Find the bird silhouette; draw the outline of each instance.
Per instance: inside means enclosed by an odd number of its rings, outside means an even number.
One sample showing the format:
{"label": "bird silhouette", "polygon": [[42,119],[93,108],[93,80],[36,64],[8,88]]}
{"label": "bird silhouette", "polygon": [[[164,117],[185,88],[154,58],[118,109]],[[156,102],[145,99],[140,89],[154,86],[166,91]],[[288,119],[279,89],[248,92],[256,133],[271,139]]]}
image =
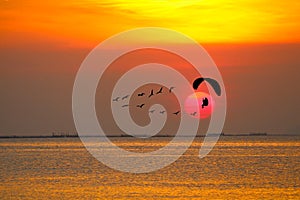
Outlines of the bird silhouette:
{"label": "bird silhouette", "polygon": [[167,111],[160,111],[161,114],[163,114]]}
{"label": "bird silhouette", "polygon": [[169,88],[169,92],[171,93],[172,91],[175,87],[173,87],[173,86]]}
{"label": "bird silhouette", "polygon": [[138,96],[144,96],[145,94],[143,91],[142,93],[138,93]]}
{"label": "bird silhouette", "polygon": [[144,108],[142,107],[146,104],[142,103],[144,104],[137,105],[137,107],[142,108]]}
{"label": "bird silhouette", "polygon": [[207,98],[205,97],[206,98],[202,99],[202,110],[206,105],[207,107],[209,103]]}
{"label": "bird silhouette", "polygon": [[179,111],[175,112],[173,114],[177,115],[181,112]]}
{"label": "bird silhouette", "polygon": [[194,116],[198,113],[196,112],[191,113],[192,116]]}
{"label": "bird silhouette", "polygon": [[117,98],[114,99],[112,100],[116,102],[119,101],[120,97],[115,97]]}
{"label": "bird silhouette", "polygon": [[148,96],[149,98],[154,95],[153,89],[152,88],[150,95]]}
{"label": "bird silhouette", "polygon": [[155,110],[151,110],[148,112],[153,113],[154,113]]}
{"label": "bird silhouette", "polygon": [[129,107],[129,105],[127,104],[123,105],[121,106],[123,107]]}
{"label": "bird silhouette", "polygon": [[127,96],[122,97],[122,100],[124,100],[128,98],[129,96],[130,95],[125,95]]}
{"label": "bird silhouette", "polygon": [[159,91],[155,93],[158,94],[162,93],[163,87],[161,87]]}

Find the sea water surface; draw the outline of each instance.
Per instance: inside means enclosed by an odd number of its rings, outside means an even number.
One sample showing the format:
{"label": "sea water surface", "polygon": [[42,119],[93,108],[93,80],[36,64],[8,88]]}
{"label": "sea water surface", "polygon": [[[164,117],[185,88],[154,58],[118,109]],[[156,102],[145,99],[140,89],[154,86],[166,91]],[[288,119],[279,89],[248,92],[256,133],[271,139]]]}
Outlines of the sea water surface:
{"label": "sea water surface", "polygon": [[[142,174],[134,174],[117,171],[107,167],[90,155],[81,142],[79,138],[46,138],[0,139],[0,199],[300,199],[300,136],[222,136],[210,154],[204,158],[199,159],[198,154],[203,138],[196,138],[192,145],[182,157],[172,164],[158,171]],[[146,140],[121,137],[122,138],[111,138],[114,143],[123,148],[132,151],[151,151],[168,144],[169,138],[153,138]]]}

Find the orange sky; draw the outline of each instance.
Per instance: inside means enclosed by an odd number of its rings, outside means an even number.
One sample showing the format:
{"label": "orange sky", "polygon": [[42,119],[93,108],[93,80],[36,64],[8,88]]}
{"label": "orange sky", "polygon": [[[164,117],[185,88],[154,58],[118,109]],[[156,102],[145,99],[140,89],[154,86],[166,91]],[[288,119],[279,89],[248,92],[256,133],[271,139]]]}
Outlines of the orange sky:
{"label": "orange sky", "polygon": [[85,1],[55,0],[49,1],[27,0],[2,0],[0,3],[0,15],[1,25],[0,29],[3,42],[7,44],[27,42],[25,40],[39,38],[43,40],[52,40],[59,41],[71,46],[88,46],[93,45],[114,34],[132,28],[147,26],[157,26],[174,29],[188,35],[201,43],[300,43],[300,15],[299,13],[300,1],[296,0],[283,1],[275,0],[216,0],[180,1],[176,0],[168,1],[104,0],[89,0]]}
{"label": "orange sky", "polygon": [[[0,0],[0,86],[1,96],[0,135],[13,134],[48,134],[55,130],[75,131],[72,115],[71,102],[72,89],[75,77],[80,65],[90,50],[106,38],[118,33],[132,28],[154,26],[169,28],[183,33],[198,41],[208,52],[216,63],[223,77],[228,99],[228,111],[224,131],[233,133],[262,131],[273,132],[300,133],[299,118],[300,103],[299,86],[300,61],[299,57],[300,47],[300,0],[285,1],[271,0],[238,0],[160,1],[88,0],[84,1],[56,0],[47,1],[29,0]],[[285,106],[281,106],[280,102],[286,102]]]}

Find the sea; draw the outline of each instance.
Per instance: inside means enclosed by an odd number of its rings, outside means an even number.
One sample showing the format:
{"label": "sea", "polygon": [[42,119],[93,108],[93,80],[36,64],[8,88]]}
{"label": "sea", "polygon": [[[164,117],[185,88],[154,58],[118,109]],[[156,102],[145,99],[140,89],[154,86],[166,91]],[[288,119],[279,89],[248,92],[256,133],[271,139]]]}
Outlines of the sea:
{"label": "sea", "polygon": [[[119,171],[108,167],[97,160],[87,151],[79,138],[14,138],[0,139],[0,199],[99,199],[103,200],[108,199],[248,199],[300,199],[300,136],[271,136],[222,136],[209,154],[205,157],[200,159],[198,155],[203,139],[202,137],[197,137],[187,151],[175,162],[154,172],[137,174]],[[171,140],[166,137],[154,137],[148,140],[123,137],[117,137],[111,139],[115,144],[129,151],[139,151],[143,149],[150,151],[164,146]],[[128,163],[129,167],[134,163]]]}

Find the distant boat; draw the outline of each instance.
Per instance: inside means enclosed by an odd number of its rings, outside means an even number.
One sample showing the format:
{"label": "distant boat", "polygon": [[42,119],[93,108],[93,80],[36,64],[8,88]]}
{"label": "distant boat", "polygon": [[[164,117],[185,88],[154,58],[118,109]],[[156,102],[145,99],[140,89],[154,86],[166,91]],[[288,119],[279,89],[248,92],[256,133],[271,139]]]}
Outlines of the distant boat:
{"label": "distant boat", "polygon": [[52,131],[52,136],[50,137],[78,137],[78,133],[67,132],[55,131],[53,133]]}

